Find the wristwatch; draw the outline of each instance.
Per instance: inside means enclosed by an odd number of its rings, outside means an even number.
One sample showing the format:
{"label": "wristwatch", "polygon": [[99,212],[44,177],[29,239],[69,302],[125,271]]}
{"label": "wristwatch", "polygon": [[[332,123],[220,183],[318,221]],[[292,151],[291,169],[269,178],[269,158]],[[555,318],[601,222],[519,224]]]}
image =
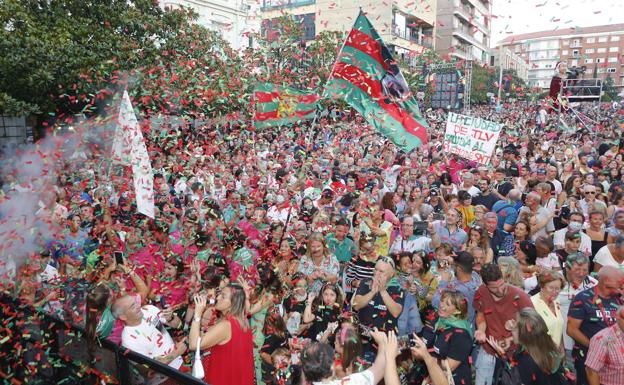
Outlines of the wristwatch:
{"label": "wristwatch", "polygon": [[199,317],[194,317],[193,320],[195,322],[200,322],[201,320],[201,318]]}

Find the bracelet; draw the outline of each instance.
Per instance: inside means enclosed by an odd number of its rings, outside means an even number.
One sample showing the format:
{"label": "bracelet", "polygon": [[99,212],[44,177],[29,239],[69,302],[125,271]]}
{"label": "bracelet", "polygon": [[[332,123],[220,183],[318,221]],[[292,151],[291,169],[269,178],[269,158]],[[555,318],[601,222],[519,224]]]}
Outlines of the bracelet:
{"label": "bracelet", "polygon": [[193,320],[193,322],[200,322],[201,320],[201,318],[199,317],[194,317]]}

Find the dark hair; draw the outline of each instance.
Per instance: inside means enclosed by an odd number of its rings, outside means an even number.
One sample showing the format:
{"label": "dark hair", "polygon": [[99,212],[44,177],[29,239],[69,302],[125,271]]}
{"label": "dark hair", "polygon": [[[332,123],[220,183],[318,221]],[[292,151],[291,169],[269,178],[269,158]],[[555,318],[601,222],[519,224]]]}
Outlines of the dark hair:
{"label": "dark hair", "polygon": [[98,318],[106,308],[110,295],[110,291],[107,285],[103,284],[97,284],[89,291],[86,297],[86,311],[85,334],[87,338],[87,344],[90,351],[94,348],[95,344],[97,324],[98,324]]}
{"label": "dark hair", "polygon": [[265,321],[263,329],[263,333],[265,336],[272,335],[276,336],[280,338],[285,339],[288,335],[286,324],[284,320],[279,311],[279,308],[274,306],[268,310]]}
{"label": "dark hair", "polygon": [[341,341],[343,347],[343,351],[341,364],[345,372],[347,368],[354,364],[357,359],[363,356],[363,349],[359,334],[356,329],[347,328],[343,335],[342,329],[338,330],[339,336],[344,336],[344,340]]}
{"label": "dark hair", "polygon": [[467,274],[471,274],[473,270],[474,261],[474,257],[469,252],[461,251],[457,253],[454,261],[456,266],[460,268],[463,272]]}
{"label": "dark hair", "polygon": [[420,274],[429,271],[431,266],[431,262],[426,252],[421,251],[417,251],[412,253],[412,262],[414,257],[414,256],[418,255],[421,259],[423,263],[422,271],[418,273]]}
{"label": "dark hair", "polygon": [[335,223],[335,226],[345,226],[348,228],[350,228],[350,225],[347,219],[342,217],[338,219],[337,219]]}
{"label": "dark hair", "polygon": [[382,210],[386,209],[391,211],[394,212],[396,208],[395,209],[395,205],[393,201],[394,193],[392,192],[386,192],[383,197],[381,201],[380,207]]}
{"label": "dark hair", "polygon": [[334,360],[334,349],[326,343],[315,342],[311,342],[304,347],[302,354],[302,358],[301,362],[302,366],[302,370],[308,382],[318,382],[332,375],[332,364]]}
{"label": "dark hair", "polygon": [[395,260],[395,264],[397,267],[397,269],[399,265],[400,267],[400,263],[403,258],[409,258],[411,262],[412,254],[413,253],[407,252],[402,252],[400,253],[394,253],[389,256]]}
{"label": "dark hair", "polygon": [[499,266],[495,263],[489,263],[482,266],[481,273],[481,277],[484,284],[486,285],[491,282],[497,281],[503,278],[502,273]]}

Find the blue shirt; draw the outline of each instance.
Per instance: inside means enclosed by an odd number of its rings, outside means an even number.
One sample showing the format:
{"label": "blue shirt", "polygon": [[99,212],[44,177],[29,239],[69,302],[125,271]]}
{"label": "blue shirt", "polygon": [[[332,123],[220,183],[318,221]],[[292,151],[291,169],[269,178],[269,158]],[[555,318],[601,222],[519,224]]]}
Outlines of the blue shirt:
{"label": "blue shirt", "polygon": [[448,282],[442,280],[432,298],[432,305],[435,309],[439,308],[441,294],[445,290],[454,290],[462,293],[467,300],[468,308],[468,321],[472,324],[474,329],[475,323],[475,310],[473,304],[475,294],[482,282],[481,278],[478,273],[473,271],[472,273],[471,280],[467,282],[461,282],[455,277]]}
{"label": "blue shirt", "polygon": [[507,224],[513,226],[516,224],[518,217],[518,212],[511,203],[505,200],[500,200],[492,206],[492,211],[498,215],[498,223],[497,228],[500,230],[504,230],[504,225]]}
{"label": "blue shirt", "polygon": [[448,243],[452,245],[455,252],[460,251],[465,244],[468,238],[466,233],[461,227],[457,226],[456,230],[451,233],[446,225],[446,223],[442,221],[434,222],[434,229],[438,235],[441,243]]}

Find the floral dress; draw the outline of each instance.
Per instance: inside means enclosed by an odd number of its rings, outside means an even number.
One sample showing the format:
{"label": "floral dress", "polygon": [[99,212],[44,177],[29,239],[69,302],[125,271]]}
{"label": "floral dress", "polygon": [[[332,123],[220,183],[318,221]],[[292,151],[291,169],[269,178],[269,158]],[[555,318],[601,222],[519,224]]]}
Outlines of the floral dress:
{"label": "floral dress", "polygon": [[[301,258],[298,271],[305,276],[309,276],[313,274],[313,272],[318,270],[323,271],[331,275],[337,276],[339,271],[339,263],[337,259],[334,255],[325,255],[319,266],[315,265],[313,261],[309,256],[306,255]],[[313,281],[308,288],[308,292],[318,295],[325,281],[319,278]]]}

